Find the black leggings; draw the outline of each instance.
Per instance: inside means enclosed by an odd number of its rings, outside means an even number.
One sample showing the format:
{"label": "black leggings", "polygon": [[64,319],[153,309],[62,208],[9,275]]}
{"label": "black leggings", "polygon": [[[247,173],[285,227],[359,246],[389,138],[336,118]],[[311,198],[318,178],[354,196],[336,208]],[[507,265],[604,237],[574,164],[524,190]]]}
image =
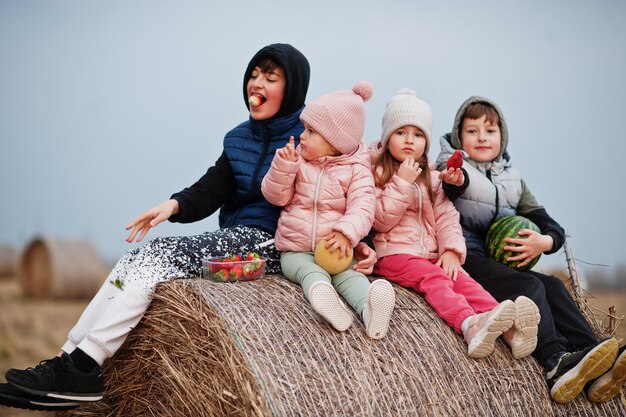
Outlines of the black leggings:
{"label": "black leggings", "polygon": [[553,276],[548,276],[534,271],[520,272],[499,263],[493,259],[469,253],[463,268],[499,302],[508,299],[513,300],[517,297],[523,295],[531,299],[538,307],[541,315],[541,319],[538,327],[538,343],[533,355],[547,371],[556,365],[553,357],[555,353],[578,350],[587,347],[596,345],[598,341],[592,329],[578,308],[562,281]]}

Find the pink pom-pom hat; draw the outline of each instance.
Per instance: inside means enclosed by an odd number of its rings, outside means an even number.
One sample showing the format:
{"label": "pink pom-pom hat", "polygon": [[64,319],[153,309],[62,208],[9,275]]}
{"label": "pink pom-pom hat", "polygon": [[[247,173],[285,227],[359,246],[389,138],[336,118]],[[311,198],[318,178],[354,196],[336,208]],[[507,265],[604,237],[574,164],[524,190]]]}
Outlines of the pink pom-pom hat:
{"label": "pink pom-pom hat", "polygon": [[340,90],[320,97],[307,104],[300,117],[303,122],[309,125],[329,142],[334,147],[343,154],[351,154],[356,151],[363,137],[365,120],[364,102],[370,99],[373,94],[373,85],[366,81],[358,81],[351,90]]}

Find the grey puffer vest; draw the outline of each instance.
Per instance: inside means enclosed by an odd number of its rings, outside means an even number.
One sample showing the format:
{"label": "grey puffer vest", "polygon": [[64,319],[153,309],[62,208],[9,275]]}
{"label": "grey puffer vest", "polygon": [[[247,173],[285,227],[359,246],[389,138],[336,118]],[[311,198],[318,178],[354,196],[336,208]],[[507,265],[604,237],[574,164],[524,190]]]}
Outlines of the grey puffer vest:
{"label": "grey puffer vest", "polygon": [[[472,160],[464,153],[464,163],[463,167],[467,172],[469,179],[469,185],[465,192],[453,202],[460,215],[460,219],[468,251],[473,251],[485,255],[484,239],[488,229],[493,220],[506,216],[515,215],[522,193],[521,173],[512,167],[507,155],[495,161],[480,163]],[[455,150],[450,143],[450,133],[440,139],[441,152],[437,161],[439,166],[441,161],[445,162]],[[496,206],[496,195],[498,203]]]}

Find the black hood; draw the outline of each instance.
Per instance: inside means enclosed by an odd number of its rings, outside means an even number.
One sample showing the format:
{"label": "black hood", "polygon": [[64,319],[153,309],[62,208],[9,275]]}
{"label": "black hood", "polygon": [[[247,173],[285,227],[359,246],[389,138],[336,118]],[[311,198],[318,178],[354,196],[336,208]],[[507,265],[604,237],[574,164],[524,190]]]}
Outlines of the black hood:
{"label": "black hood", "polygon": [[309,85],[310,71],[309,62],[303,54],[291,45],[287,44],[276,43],[264,47],[256,53],[250,61],[244,74],[243,87],[243,93],[246,106],[249,111],[249,106],[247,92],[247,83],[253,70],[258,63],[264,59],[268,58],[280,66],[284,71],[286,80],[285,93],[281,106],[277,114],[273,118],[281,117],[293,113],[304,105],[305,100]]}

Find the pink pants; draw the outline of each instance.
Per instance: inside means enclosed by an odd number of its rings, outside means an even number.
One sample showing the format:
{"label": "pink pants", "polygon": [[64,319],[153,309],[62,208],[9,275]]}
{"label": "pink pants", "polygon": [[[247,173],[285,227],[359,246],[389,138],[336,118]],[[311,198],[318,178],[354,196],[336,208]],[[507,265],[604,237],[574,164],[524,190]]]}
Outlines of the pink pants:
{"label": "pink pants", "polygon": [[384,257],[377,262],[373,272],[403,287],[412,289],[424,296],[426,300],[443,320],[447,322],[456,332],[461,333],[461,325],[465,319],[478,313],[489,311],[499,304],[483,287],[463,272],[459,272],[456,281],[447,276],[443,269],[435,265],[436,261],[408,254],[399,254]]}

